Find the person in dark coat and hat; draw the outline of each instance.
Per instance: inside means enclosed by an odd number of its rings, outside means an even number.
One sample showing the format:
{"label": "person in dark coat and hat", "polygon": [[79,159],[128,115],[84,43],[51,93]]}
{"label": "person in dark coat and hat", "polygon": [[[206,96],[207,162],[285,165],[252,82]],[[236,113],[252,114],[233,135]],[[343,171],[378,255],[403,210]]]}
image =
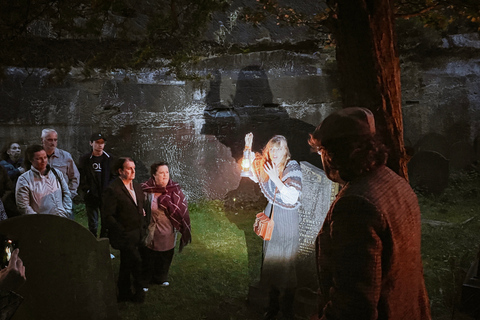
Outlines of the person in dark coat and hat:
{"label": "person in dark coat and hat", "polygon": [[310,144],[320,154],[327,177],[343,186],[332,204],[317,238],[316,247],[320,291],[319,318],[323,320],[332,319],[379,319],[400,320],[431,319],[429,301],[425,286],[421,256],[421,228],[420,211],[416,195],[406,180],[385,166],[387,158],[387,151],[376,135],[374,116],[369,109],[351,107],[332,113],[316,129],[310,138]]}

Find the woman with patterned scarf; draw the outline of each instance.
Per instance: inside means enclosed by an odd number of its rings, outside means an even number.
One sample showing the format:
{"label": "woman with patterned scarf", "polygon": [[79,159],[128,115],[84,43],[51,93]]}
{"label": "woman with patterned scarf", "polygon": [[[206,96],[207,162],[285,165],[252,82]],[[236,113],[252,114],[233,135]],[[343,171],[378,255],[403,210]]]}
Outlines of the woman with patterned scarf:
{"label": "woman with patterned scarf", "polygon": [[177,232],[181,232],[179,251],[181,252],[184,246],[191,242],[191,228],[187,202],[185,197],[178,184],[170,179],[168,164],[165,162],[158,162],[151,165],[151,177],[141,185],[146,197],[148,205],[145,208],[147,218],[150,224],[146,241],[146,246],[142,251],[144,288],[148,287],[149,283],[165,286],[169,286],[168,277],[168,272],[173,258]]}
{"label": "woman with patterned scarf", "polygon": [[[295,264],[299,243],[299,220],[298,209],[300,205],[299,199],[302,186],[302,175],[300,166],[297,161],[291,160],[286,138],[280,135],[272,137],[263,150],[262,156],[258,155],[254,163],[252,180],[259,183],[261,191],[268,200],[268,204],[264,212],[271,217],[273,212],[274,227],[271,239],[263,242],[263,258],[260,283],[268,289],[269,295],[269,304],[263,319],[269,320],[277,319],[277,314],[281,311],[283,319],[294,319],[294,312],[293,307],[295,291],[297,283]],[[245,136],[246,147],[251,149],[254,134],[250,133]]]}

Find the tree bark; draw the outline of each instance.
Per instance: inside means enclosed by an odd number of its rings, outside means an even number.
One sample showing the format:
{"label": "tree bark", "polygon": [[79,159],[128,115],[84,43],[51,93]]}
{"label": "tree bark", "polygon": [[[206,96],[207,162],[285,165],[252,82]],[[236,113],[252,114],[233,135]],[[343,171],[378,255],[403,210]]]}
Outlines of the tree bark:
{"label": "tree bark", "polygon": [[344,107],[356,106],[369,108],[375,115],[377,131],[384,140],[385,145],[389,148],[389,156],[387,165],[401,176],[408,179],[406,163],[407,165],[403,136],[403,123],[401,107],[401,92],[399,60],[394,29],[394,18],[392,8],[393,0],[336,0],[337,10],[336,22],[333,31],[337,44],[336,52]]}

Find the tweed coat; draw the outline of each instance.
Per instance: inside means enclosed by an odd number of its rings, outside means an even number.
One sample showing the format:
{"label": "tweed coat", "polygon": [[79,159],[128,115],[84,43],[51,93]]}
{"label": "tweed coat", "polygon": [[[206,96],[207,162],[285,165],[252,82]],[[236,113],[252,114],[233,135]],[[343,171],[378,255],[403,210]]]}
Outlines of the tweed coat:
{"label": "tweed coat", "polygon": [[402,320],[431,319],[429,302],[424,282],[421,254],[421,230],[420,211],[416,196],[407,182],[387,167],[383,166],[347,183],[339,193],[330,208],[317,239],[317,263],[322,300],[320,310],[320,319],[379,319]]}

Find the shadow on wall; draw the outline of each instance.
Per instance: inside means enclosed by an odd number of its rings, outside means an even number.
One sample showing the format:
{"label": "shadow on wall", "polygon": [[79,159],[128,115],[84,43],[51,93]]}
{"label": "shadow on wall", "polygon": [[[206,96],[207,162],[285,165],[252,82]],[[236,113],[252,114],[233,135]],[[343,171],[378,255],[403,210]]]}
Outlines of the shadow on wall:
{"label": "shadow on wall", "polygon": [[308,144],[309,133],[313,133],[315,126],[297,119],[290,118],[286,110],[273,102],[273,97],[266,73],[260,66],[246,66],[240,71],[236,85],[237,89],[231,106],[226,106],[221,103],[220,95],[221,77],[220,72],[216,72],[210,84],[210,90],[207,94],[206,99],[207,106],[204,111],[205,124],[202,129],[202,134],[215,136],[219,141],[230,149],[235,160],[239,162],[242,156],[244,145],[244,136],[249,132],[254,133],[253,150],[259,153],[273,135],[285,135],[293,159],[299,161],[306,161],[321,168],[321,159],[316,153],[312,153]]}

